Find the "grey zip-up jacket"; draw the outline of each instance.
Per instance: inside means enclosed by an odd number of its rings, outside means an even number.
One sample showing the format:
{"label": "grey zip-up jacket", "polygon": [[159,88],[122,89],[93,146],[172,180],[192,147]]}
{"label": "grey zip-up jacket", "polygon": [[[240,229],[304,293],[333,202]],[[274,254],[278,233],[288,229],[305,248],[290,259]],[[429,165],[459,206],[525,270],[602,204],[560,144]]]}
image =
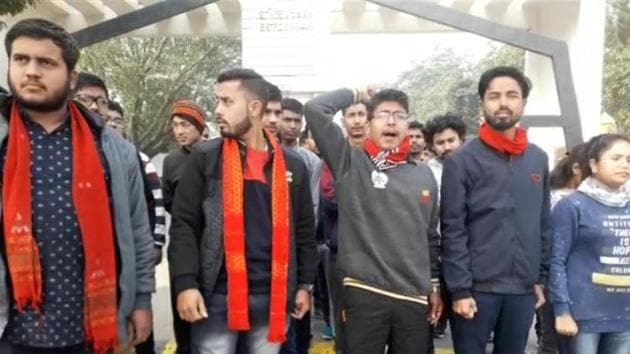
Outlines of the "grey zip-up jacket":
{"label": "grey zip-up jacket", "polygon": [[305,115],[307,123],[322,156],[335,177],[339,217],[338,266],[343,276],[356,280],[365,285],[409,297],[425,297],[432,292],[432,282],[436,284],[440,274],[437,193],[437,184],[431,170],[423,164],[406,163],[380,173],[365,151],[351,147],[340,128],[333,120],[335,113],[353,103],[353,92],[348,89],[340,89],[317,97],[305,105]]}
{"label": "grey zip-up jacket", "polygon": [[[93,131],[97,132],[102,153],[110,178],[110,201],[113,214],[118,260],[118,327],[120,344],[127,341],[127,322],[133,311],[139,309],[151,309],[151,295],[155,289],[153,246],[153,240],[149,224],[142,177],[136,148],[112,129],[105,126],[103,121],[81,108]],[[0,249],[0,333],[4,332],[8,321],[10,304],[12,300],[8,284],[10,277],[6,268],[5,249]],[[0,143],[4,144],[8,134],[8,121],[11,98],[6,96],[0,96]],[[2,210],[2,202],[0,198],[0,213]]]}

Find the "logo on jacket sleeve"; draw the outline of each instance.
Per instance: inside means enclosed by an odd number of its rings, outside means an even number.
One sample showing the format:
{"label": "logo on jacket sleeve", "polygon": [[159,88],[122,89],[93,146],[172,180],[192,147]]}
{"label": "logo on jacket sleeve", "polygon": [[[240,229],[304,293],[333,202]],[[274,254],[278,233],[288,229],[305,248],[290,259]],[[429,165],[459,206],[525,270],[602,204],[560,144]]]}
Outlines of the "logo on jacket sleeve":
{"label": "logo on jacket sleeve", "polygon": [[535,184],[540,184],[542,180],[542,175],[537,173],[533,173],[530,175],[531,181]]}
{"label": "logo on jacket sleeve", "polygon": [[427,205],[430,204],[431,200],[431,198],[430,191],[427,189],[423,189],[421,195],[421,202],[423,205]]}

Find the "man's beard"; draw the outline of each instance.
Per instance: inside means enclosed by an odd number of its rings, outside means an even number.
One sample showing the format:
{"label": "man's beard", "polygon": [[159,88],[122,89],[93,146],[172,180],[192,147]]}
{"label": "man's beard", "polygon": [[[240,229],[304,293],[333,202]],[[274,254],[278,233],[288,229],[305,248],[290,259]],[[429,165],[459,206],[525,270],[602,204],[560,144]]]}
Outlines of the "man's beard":
{"label": "man's beard", "polygon": [[18,92],[12,83],[8,78],[9,88],[16,98],[19,104],[24,108],[31,111],[40,112],[49,112],[56,111],[62,108],[67,102],[69,96],[70,88],[70,80],[67,81],[63,89],[57,93],[53,93],[53,96],[49,99],[45,101],[39,102],[28,101],[23,98]]}
{"label": "man's beard", "polygon": [[436,157],[438,160],[442,160],[446,159],[446,157],[450,156],[452,152],[452,150],[447,150],[449,151],[444,151],[444,152],[438,155],[436,155]]}
{"label": "man's beard", "polygon": [[[520,121],[520,117],[515,118],[507,120],[503,120],[496,118],[492,115],[484,111],[484,118],[486,123],[495,130],[502,132],[506,131],[514,127]],[[510,111],[511,115],[513,113]]]}
{"label": "man's beard", "polygon": [[237,139],[241,137],[251,129],[252,125],[251,118],[248,116],[244,121],[239,122],[232,127],[228,127],[228,131],[220,130],[221,136],[227,138],[233,138]]}

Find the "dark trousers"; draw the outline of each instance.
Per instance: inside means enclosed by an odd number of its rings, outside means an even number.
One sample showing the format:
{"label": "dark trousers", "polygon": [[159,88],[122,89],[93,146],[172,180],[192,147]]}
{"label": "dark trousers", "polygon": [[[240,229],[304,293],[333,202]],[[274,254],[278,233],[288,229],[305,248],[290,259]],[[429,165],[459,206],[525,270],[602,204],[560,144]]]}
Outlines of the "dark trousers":
{"label": "dark trousers", "polygon": [[455,353],[460,354],[485,354],[489,336],[494,331],[494,347],[493,354],[523,354],[526,348],[529,332],[534,316],[536,299],[534,294],[518,295],[504,295],[474,292],[473,296],[477,304],[478,311],[470,321],[453,313],[452,320],[452,335]]}
{"label": "dark trousers", "polygon": [[342,353],[344,348],[343,339],[343,327],[341,324],[341,310],[343,302],[342,296],[343,282],[343,275],[337,270],[337,253],[331,251],[327,253],[326,272],[326,277],[328,281],[329,299],[331,306],[331,308],[333,323],[335,330],[335,347],[337,353]]}
{"label": "dark trousers", "polygon": [[145,342],[141,343],[136,346],[135,347],[135,354],[155,354],[155,348],[154,335],[153,330],[150,335]]}
{"label": "dark trousers", "polygon": [[399,300],[361,289],[350,287],[343,287],[344,305],[342,315],[345,339],[344,354],[384,354],[386,347],[389,354],[427,353],[428,345],[429,324],[426,319],[428,306],[410,301]]}
{"label": "dark trousers", "polygon": [[281,346],[280,354],[308,354],[309,349],[312,336],[311,331],[311,310],[301,320],[297,320],[291,317],[290,326],[287,335],[287,341]]}
{"label": "dark trousers", "polygon": [[173,278],[171,275],[170,280],[170,287],[171,305],[173,321],[173,327],[175,339],[177,346],[177,354],[191,354],[190,324],[180,318],[177,309],[177,295],[175,290]]}
{"label": "dark trousers", "polygon": [[[559,337],[555,330],[555,319],[552,302],[548,301],[537,312],[537,319],[540,324],[540,332],[538,354],[558,354],[560,348]],[[545,292],[546,299],[550,299],[549,293]]]}
{"label": "dark trousers", "polygon": [[92,351],[84,344],[82,344],[71,346],[55,348],[44,348],[30,347],[18,345],[14,345],[4,340],[0,340],[0,354],[92,354]]}
{"label": "dark trousers", "polygon": [[335,323],[332,317],[332,306],[330,302],[330,292],[328,288],[327,271],[328,254],[330,251],[326,245],[318,245],[318,252],[319,259],[318,268],[318,272],[315,285],[314,298],[315,308],[321,309],[323,318],[327,326],[331,326]]}
{"label": "dark trousers", "polygon": [[451,316],[452,308],[452,302],[450,294],[446,288],[446,284],[442,282],[440,287],[441,291],[440,293],[443,304],[443,311],[442,315],[436,325],[431,327],[430,330],[428,342],[429,348],[428,353],[431,354],[435,353],[435,349],[434,340],[436,336],[443,336],[446,330],[448,324],[448,320]]}

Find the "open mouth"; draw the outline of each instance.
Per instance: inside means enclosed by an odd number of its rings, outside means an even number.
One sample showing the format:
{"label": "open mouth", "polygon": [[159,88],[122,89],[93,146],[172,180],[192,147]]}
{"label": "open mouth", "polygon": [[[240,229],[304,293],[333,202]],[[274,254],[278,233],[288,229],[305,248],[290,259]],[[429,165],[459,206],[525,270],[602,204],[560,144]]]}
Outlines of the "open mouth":
{"label": "open mouth", "polygon": [[399,135],[397,133],[393,132],[384,132],[383,135],[384,137],[391,138],[395,138]]}

